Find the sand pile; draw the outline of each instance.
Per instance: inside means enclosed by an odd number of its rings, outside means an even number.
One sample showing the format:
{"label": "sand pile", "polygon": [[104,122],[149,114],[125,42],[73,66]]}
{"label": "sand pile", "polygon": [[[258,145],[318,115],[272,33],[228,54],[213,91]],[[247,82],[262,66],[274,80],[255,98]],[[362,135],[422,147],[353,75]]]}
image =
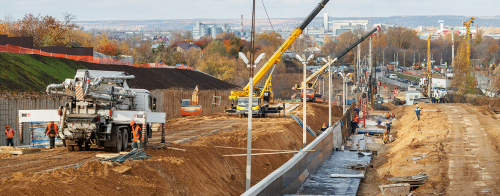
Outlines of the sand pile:
{"label": "sand pile", "polygon": [[[395,177],[408,176],[418,174],[426,174],[430,176],[428,182],[419,188],[415,194],[421,195],[423,194],[442,193],[447,182],[447,177],[440,175],[447,170],[447,162],[444,161],[445,158],[443,146],[445,142],[447,134],[447,128],[448,124],[442,119],[442,115],[438,109],[431,104],[419,104],[423,111],[421,113],[421,121],[417,121],[413,106],[408,106],[400,107],[404,115],[396,122],[394,122],[395,126],[397,140],[391,145],[391,149],[384,155],[388,158],[387,162],[376,169],[381,182],[386,182],[386,178],[391,177]],[[421,159],[416,161],[411,158],[420,157]]]}

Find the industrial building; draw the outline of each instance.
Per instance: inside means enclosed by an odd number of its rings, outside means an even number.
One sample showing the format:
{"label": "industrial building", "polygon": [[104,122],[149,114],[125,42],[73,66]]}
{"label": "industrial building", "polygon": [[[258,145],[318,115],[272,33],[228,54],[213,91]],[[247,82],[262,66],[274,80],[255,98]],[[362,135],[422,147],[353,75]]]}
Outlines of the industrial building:
{"label": "industrial building", "polygon": [[227,24],[215,24],[201,23],[201,21],[196,21],[194,26],[192,30],[193,38],[193,39],[197,40],[205,36],[211,36],[214,38],[219,34],[224,32],[225,33],[232,33],[239,37],[250,37],[250,31],[248,30],[243,30],[242,32],[242,27],[233,27]]}

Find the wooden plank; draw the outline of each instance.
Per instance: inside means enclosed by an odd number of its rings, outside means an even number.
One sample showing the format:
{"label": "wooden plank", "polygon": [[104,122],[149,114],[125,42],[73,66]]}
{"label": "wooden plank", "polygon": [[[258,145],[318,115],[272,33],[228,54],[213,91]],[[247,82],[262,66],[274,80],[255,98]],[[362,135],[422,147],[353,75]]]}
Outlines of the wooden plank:
{"label": "wooden plank", "polygon": [[[251,150],[267,151],[278,152],[313,152],[316,150],[304,150],[300,151],[292,150],[282,150],[266,149],[260,149],[252,148]],[[247,148],[239,147],[220,146],[215,146],[213,147],[221,148],[236,149],[247,150]]]}
{"label": "wooden plank", "polygon": [[37,148],[23,148],[7,147],[3,147],[1,148],[0,149],[0,153],[13,154],[19,155],[22,154],[28,154],[38,152],[42,151],[41,150]]}
{"label": "wooden plank", "polygon": [[106,158],[115,157],[120,155],[122,154],[116,153],[103,153],[101,154],[96,154],[96,157],[101,158]]}
{"label": "wooden plank", "polygon": [[[254,153],[250,155],[252,156],[263,155],[267,155],[282,154],[293,153],[297,153],[295,152],[291,151],[293,152],[280,152],[264,153]],[[230,157],[243,156],[247,156],[247,154],[233,154],[231,155],[223,155],[221,156]],[[304,152],[302,151],[296,151],[299,152]]]}
{"label": "wooden plank", "polygon": [[364,174],[330,174],[330,177],[333,178],[364,178]]}
{"label": "wooden plank", "polygon": [[169,149],[181,151],[185,151],[187,150],[173,147],[167,147],[167,149]]}

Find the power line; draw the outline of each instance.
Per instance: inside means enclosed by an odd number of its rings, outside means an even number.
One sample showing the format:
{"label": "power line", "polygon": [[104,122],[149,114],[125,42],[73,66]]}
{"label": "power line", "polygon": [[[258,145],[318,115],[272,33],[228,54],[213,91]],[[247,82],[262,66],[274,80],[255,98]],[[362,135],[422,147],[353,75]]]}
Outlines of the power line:
{"label": "power line", "polygon": [[272,24],[268,14],[265,6],[263,0],[261,0],[263,6],[265,11],[270,24],[273,31],[274,32],[275,32]]}

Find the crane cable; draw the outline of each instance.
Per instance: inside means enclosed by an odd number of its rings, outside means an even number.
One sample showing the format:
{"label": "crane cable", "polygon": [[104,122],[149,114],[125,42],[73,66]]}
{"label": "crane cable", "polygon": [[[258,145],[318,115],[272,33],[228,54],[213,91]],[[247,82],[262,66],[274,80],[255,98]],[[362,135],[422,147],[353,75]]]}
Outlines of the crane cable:
{"label": "crane cable", "polygon": [[275,31],[272,24],[267,11],[265,6],[263,0],[261,0],[263,6],[265,11],[270,24],[273,31],[274,33]]}

